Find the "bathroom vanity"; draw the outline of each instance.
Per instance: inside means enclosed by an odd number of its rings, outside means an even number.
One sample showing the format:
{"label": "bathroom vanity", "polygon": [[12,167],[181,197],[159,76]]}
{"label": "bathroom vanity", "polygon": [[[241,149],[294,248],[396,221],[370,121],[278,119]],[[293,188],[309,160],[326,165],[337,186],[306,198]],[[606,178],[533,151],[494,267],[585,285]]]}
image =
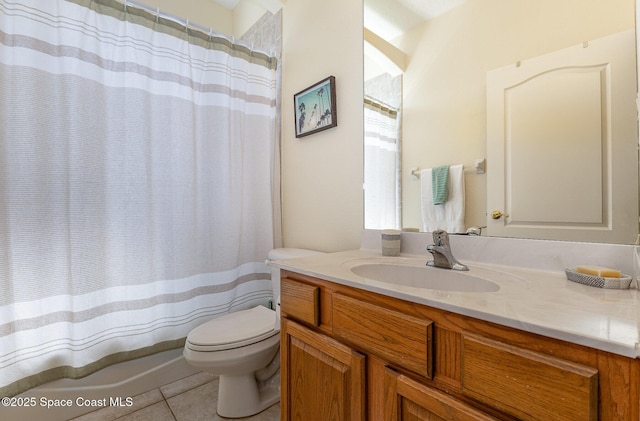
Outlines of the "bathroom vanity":
{"label": "bathroom vanity", "polygon": [[[398,283],[357,275],[361,266],[374,265],[380,274],[388,264],[390,273],[399,267],[422,267],[425,263],[419,258],[383,258],[374,252],[359,250],[278,262],[282,271],[281,296],[281,396],[282,420],[571,420],[640,420],[640,360],[638,356],[638,290],[606,291],[572,283],[553,272],[472,264],[469,273],[496,284],[499,288],[473,291],[461,284],[448,291],[446,286],[425,288],[405,274]],[[426,267],[430,276],[447,277],[450,271]],[[396,272],[411,273],[409,269]]]}

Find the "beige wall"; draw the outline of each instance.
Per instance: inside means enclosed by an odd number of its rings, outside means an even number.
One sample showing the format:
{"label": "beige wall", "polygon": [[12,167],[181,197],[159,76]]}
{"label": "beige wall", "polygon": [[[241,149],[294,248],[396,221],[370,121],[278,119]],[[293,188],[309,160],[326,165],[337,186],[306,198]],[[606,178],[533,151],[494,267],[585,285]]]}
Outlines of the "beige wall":
{"label": "beige wall", "polygon": [[[358,248],[363,224],[363,119],[363,69],[362,0],[287,0],[283,12],[282,137],[283,239],[285,247],[299,247],[327,251],[334,251]],[[295,138],[293,95],[330,75],[336,76],[338,127],[301,138]]]}
{"label": "beige wall", "polygon": [[237,38],[241,37],[246,32],[265,14],[266,10],[253,2],[241,1],[236,7],[233,12],[233,36]]}
{"label": "beige wall", "polygon": [[[419,195],[420,182],[411,178],[410,171],[413,167],[427,168],[460,163],[471,166],[476,159],[486,157],[486,71],[508,65],[609,34],[634,27],[634,0],[541,0],[523,1],[501,0],[467,0],[462,6],[412,31],[404,39],[393,42],[410,55],[410,62],[404,77],[403,134],[403,226],[421,227]],[[486,225],[486,175],[476,175],[471,169],[466,176],[466,226]],[[487,162],[488,171],[495,168],[491,162]]]}
{"label": "beige wall", "polygon": [[[233,35],[233,12],[217,4],[210,0],[138,0],[143,4],[147,5],[154,8],[158,8],[163,12],[167,13],[182,19],[189,19],[189,21],[207,28],[211,28],[217,32],[229,35]],[[122,2],[124,0],[117,0]]]}
{"label": "beige wall", "polygon": [[266,12],[266,9],[254,2],[243,1],[232,11],[227,9],[211,0],[138,0],[142,3],[182,19],[187,19],[191,22],[220,33],[239,38]]}

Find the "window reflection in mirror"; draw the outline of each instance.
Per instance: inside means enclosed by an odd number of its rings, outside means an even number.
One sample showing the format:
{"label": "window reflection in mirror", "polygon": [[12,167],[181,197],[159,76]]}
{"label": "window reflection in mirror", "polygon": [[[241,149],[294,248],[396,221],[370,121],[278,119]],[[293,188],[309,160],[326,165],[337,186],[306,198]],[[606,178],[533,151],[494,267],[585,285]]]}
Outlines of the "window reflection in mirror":
{"label": "window reflection in mirror", "polygon": [[401,189],[400,185],[401,165],[401,133],[400,129],[401,115],[402,75],[393,77],[387,73],[382,73],[365,82],[364,119],[364,183],[365,217],[365,227],[371,229],[401,228]]}

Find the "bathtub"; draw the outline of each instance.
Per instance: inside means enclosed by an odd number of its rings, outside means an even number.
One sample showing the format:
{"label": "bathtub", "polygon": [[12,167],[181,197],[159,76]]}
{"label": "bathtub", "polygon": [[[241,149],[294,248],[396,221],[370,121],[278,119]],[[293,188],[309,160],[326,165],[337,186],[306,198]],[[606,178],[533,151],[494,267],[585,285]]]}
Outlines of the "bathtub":
{"label": "bathtub", "polygon": [[66,379],[57,380],[35,388],[15,397],[13,404],[20,404],[20,407],[0,406],[0,420],[58,421],[65,421],[107,406],[131,406],[135,396],[196,373],[200,371],[188,365],[182,356],[182,348],[180,348],[113,365],[84,378],[76,380]]}

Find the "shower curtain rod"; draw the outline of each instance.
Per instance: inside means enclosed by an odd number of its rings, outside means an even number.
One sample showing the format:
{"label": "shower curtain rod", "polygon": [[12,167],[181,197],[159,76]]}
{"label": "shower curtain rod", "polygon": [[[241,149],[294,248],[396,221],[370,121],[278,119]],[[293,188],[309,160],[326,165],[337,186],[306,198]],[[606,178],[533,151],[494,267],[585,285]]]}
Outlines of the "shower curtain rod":
{"label": "shower curtain rod", "polygon": [[387,109],[394,112],[398,112],[399,110],[398,108],[385,102],[378,99],[372,96],[365,94],[364,99],[366,102],[367,100]]}
{"label": "shower curtain rod", "polygon": [[214,35],[223,38],[232,43],[243,46],[255,51],[271,56],[276,55],[272,52],[268,52],[258,48],[256,48],[252,45],[244,41],[237,39],[234,37],[215,31],[210,27],[208,28],[199,24],[190,22],[188,18],[182,18],[172,14],[163,11],[158,8],[154,8],[148,5],[135,0],[122,0],[125,11],[128,6],[132,6],[146,11],[156,16],[156,19],[160,17],[173,21],[184,26],[188,29],[191,28],[199,31],[210,36]]}

